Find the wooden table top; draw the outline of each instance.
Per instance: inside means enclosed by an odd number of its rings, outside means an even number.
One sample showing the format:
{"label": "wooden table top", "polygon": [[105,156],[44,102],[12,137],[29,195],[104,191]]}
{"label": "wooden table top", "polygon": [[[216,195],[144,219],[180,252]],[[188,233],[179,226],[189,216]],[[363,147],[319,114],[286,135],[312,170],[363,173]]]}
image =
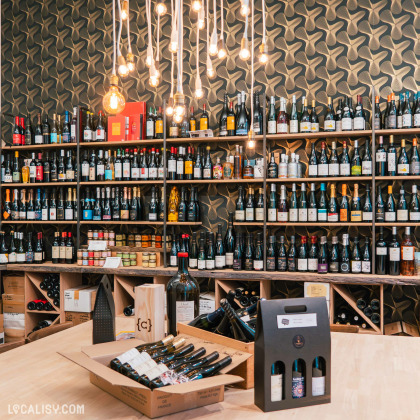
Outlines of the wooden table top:
{"label": "wooden table top", "polygon": [[[253,390],[226,389],[224,402],[168,416],[171,420],[204,419],[254,420],[259,419],[283,419],[306,420],[310,419],[345,420],[374,418],[380,420],[416,419],[420,417],[418,404],[420,384],[420,342],[419,338],[382,336],[362,334],[332,333],[332,403],[316,406],[263,414],[253,403]],[[92,321],[85,323],[10,351],[0,355],[0,419],[7,419],[78,419],[118,419],[131,420],[145,417],[135,410],[90,383],[88,372],[59,355],[58,351],[79,351],[82,346],[91,345]],[[15,404],[37,405],[40,414],[41,404],[84,404],[84,415],[43,414],[33,415],[11,414]],[[130,330],[132,319],[117,318],[117,331]]]}

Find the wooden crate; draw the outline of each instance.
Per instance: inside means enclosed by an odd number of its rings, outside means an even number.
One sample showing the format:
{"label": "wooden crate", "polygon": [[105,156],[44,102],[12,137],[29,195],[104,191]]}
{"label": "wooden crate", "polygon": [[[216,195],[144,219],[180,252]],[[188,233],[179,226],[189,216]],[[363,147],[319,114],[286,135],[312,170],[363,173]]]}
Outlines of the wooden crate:
{"label": "wooden crate", "polygon": [[178,323],[178,329],[179,333],[184,333],[196,337],[207,340],[214,343],[221,344],[253,355],[251,357],[231,371],[230,374],[242,377],[245,380],[233,386],[245,389],[249,389],[254,387],[254,342],[247,343],[232,339],[184,324]]}

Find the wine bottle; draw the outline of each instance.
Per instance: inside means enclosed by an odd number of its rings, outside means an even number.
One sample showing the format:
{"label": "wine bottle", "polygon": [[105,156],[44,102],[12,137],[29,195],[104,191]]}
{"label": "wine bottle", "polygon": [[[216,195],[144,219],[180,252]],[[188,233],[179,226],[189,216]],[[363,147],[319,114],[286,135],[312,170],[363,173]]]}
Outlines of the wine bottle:
{"label": "wine bottle", "polygon": [[306,395],[305,372],[305,368],[302,359],[297,359],[293,362],[292,371],[292,398],[296,399],[305,397]]}
{"label": "wine bottle", "polygon": [[318,254],[317,237],[315,236],[311,236],[311,244],[307,260],[307,271],[312,272],[317,272],[318,268]]}
{"label": "wine bottle", "polygon": [[362,220],[362,210],[359,195],[359,188],[358,184],[354,184],[354,193],[351,208],[351,222],[361,222]]}
{"label": "wine bottle", "polygon": [[307,222],[308,220],[308,206],[306,196],[306,184],[303,182],[301,185],[301,192],[298,205],[298,218],[299,222]]}
{"label": "wine bottle", "polygon": [[388,243],[389,253],[389,275],[400,275],[400,270],[401,250],[400,245],[397,239],[397,227],[393,226],[392,229],[392,240]]}
{"label": "wine bottle", "polygon": [[221,306],[228,317],[231,324],[233,335],[236,340],[247,342],[254,341],[255,339],[255,330],[252,328],[237,315],[232,308],[227,299],[223,299],[219,302]]}
{"label": "wine bottle", "polygon": [[318,161],[316,152],[315,147],[315,142],[312,142],[311,149],[311,153],[309,158],[308,167],[308,176],[311,177],[317,177],[318,175]]}
{"label": "wine bottle", "polygon": [[301,245],[299,246],[297,260],[297,271],[308,271],[308,264],[307,243],[307,237],[302,235],[301,240]]}
{"label": "wine bottle", "polygon": [[343,273],[349,273],[350,271],[350,263],[349,242],[349,235],[347,234],[343,234],[343,244],[340,255],[340,272]]}
{"label": "wine bottle", "polygon": [[223,308],[221,307],[215,311],[211,313],[205,314],[200,315],[190,322],[188,325],[201,329],[208,331],[212,331],[216,328],[223,318],[225,313]]}
{"label": "wine bottle", "polygon": [[287,222],[289,218],[289,213],[287,203],[286,193],[286,189],[285,185],[281,185],[280,199],[278,204],[277,215],[277,221],[282,222]]}
{"label": "wine bottle", "polygon": [[339,254],[338,241],[338,237],[333,235],[332,240],[332,244],[331,251],[329,257],[329,271],[332,272],[339,272],[340,265],[339,262]]}
{"label": "wine bottle", "polygon": [[311,120],[308,110],[307,98],[306,100],[306,97],[303,101],[303,103],[302,114],[300,120],[300,132],[303,133],[309,133],[312,131]]}
{"label": "wine bottle", "polygon": [[408,209],[408,205],[405,196],[405,192],[403,184],[400,189],[400,193],[397,205],[397,221],[400,222],[406,222],[409,220]]}
{"label": "wine bottle", "polygon": [[308,221],[311,222],[317,222],[317,204],[315,192],[315,183],[311,183],[311,188],[309,197],[308,214]]}
{"label": "wine bottle", "polygon": [[381,275],[385,275],[388,271],[388,248],[383,236],[383,228],[382,225],[379,229],[379,237],[376,243],[376,274]]}
{"label": "wine bottle", "polygon": [[334,110],[335,109],[333,109],[331,97],[328,97],[327,104],[327,110],[324,119],[324,131],[329,132],[333,132],[337,129],[336,128]]}
{"label": "wine bottle", "polygon": [[401,244],[401,254],[400,271],[401,275],[406,276],[415,276],[414,259],[414,245],[411,239],[410,227],[405,227],[405,235],[403,240]]}
{"label": "wine bottle", "polygon": [[289,132],[292,133],[298,133],[299,131],[299,121],[297,109],[296,104],[296,95],[292,95],[292,104],[289,121]]}
{"label": "wine bottle", "polygon": [[388,222],[395,222],[396,220],[396,216],[395,201],[393,195],[392,189],[392,185],[388,185],[388,196],[387,201],[385,207],[385,221]]}
{"label": "wine bottle", "polygon": [[397,171],[397,175],[409,175],[410,173],[410,166],[408,158],[405,147],[405,139],[401,139],[401,146],[400,155],[398,160]]}
{"label": "wine bottle", "polygon": [[340,161],[340,176],[350,176],[351,172],[350,166],[351,168],[349,155],[348,152],[347,143],[344,139],[343,144],[343,149]]}
{"label": "wine bottle", "polygon": [[390,134],[389,140],[389,144],[387,152],[388,171],[387,175],[390,176],[395,176],[397,172],[397,158],[396,149],[394,145],[394,136]]}
{"label": "wine bottle", "polygon": [[[269,239],[267,247],[266,256],[267,260],[266,263],[266,267],[267,271],[275,271],[276,269],[276,253],[275,240],[275,236],[270,236]],[[284,256],[284,260],[286,258],[285,254]],[[284,247],[284,242],[283,244]],[[284,237],[283,240],[284,241]]]}
{"label": "wine bottle", "polygon": [[339,218],[340,222],[348,222],[349,220],[349,205],[347,195],[347,185],[343,183],[342,188],[342,198],[340,206],[340,216]]}
{"label": "wine bottle", "polygon": [[376,151],[376,175],[381,176],[386,176],[386,172],[387,170],[386,168],[387,154],[384,148],[383,143],[383,136],[379,136],[379,143],[378,147]]}
{"label": "wine bottle", "polygon": [[298,203],[296,191],[296,185],[294,182],[292,185],[292,192],[289,204],[288,214],[288,218],[289,222],[297,222],[298,220]]}
{"label": "wine bottle", "polygon": [[276,118],[275,101],[275,97],[271,95],[270,99],[270,103],[269,110],[267,118],[267,134],[275,134],[277,133]]}
{"label": "wine bottle", "polygon": [[338,222],[339,218],[338,213],[338,207],[336,197],[335,184],[331,184],[331,194],[329,203],[328,208],[328,212],[327,221],[330,222]]}
{"label": "wine bottle", "polygon": [[326,389],[325,381],[326,377],[326,368],[325,364],[324,359],[319,357],[315,357],[312,366],[312,396],[320,396],[325,395]]}

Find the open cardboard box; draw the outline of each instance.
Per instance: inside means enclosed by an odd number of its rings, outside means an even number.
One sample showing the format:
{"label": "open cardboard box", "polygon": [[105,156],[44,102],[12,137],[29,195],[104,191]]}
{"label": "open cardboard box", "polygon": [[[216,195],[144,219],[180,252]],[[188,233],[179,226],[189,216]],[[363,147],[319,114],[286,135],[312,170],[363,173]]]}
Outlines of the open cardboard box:
{"label": "open cardboard box", "polygon": [[194,344],[195,348],[206,347],[207,354],[218,350],[220,359],[228,355],[232,357],[232,363],[215,376],[199,380],[152,390],[113,370],[109,366],[110,361],[124,352],[143,343],[141,340],[133,339],[112,342],[83,347],[80,352],[66,353],[59,353],[63,356],[89,371],[91,383],[97,386],[149,417],[154,418],[223,401],[224,397],[224,386],[242,381],[240,377],[226,374],[249,358],[250,354],[196,337],[185,334],[180,334],[176,338],[185,337],[188,343]]}

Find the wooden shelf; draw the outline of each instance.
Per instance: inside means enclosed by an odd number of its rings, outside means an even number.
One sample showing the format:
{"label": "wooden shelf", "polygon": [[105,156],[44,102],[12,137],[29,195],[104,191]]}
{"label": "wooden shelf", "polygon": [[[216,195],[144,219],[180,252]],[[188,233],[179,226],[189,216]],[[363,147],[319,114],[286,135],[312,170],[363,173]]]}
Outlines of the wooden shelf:
{"label": "wooden shelf", "polygon": [[247,226],[251,227],[258,226],[264,226],[264,223],[262,222],[234,222],[234,225],[237,226]]}
{"label": "wooden shelf", "polygon": [[405,226],[409,227],[414,226],[420,226],[420,222],[376,222],[375,225],[378,226],[392,227],[394,226],[398,227],[401,226],[405,227]]}
{"label": "wooden shelf", "polygon": [[33,183],[3,183],[1,184],[2,188],[34,188],[52,186],[60,187],[61,186],[65,187],[66,186],[76,186],[78,182],[60,182],[55,182]]}
{"label": "wooden shelf", "polygon": [[[266,281],[279,280],[287,281],[336,283],[341,284],[354,284],[373,285],[386,284],[411,285],[420,286],[420,276],[397,276],[370,274],[356,274],[330,273],[322,274],[306,272],[251,271],[247,271],[243,270],[239,271],[229,269],[219,270],[202,270],[190,269],[189,271],[192,276],[198,278],[209,278],[231,280],[241,280],[246,281],[258,279]],[[121,267],[114,269],[110,269],[101,267],[81,266],[74,264],[54,264],[48,262],[40,265],[34,264],[12,264],[7,266],[7,271],[18,271],[48,273],[86,273],[111,274],[117,274],[129,276],[156,276],[171,277],[177,272],[177,268],[173,267],[141,268],[143,267]],[[59,305],[64,307],[64,303]]]}
{"label": "wooden shelf", "polygon": [[[186,144],[191,143],[198,143],[202,142],[206,143],[229,142],[241,142],[248,141],[248,136],[217,136],[213,137],[205,137],[183,138],[167,138],[167,144],[177,144],[182,143]],[[255,140],[263,140],[263,135],[257,135]]]}
{"label": "wooden shelf", "polygon": [[35,310],[31,310],[27,309],[26,312],[28,313],[45,314],[59,315],[61,313],[57,311],[47,311],[43,310],[41,311]]}
{"label": "wooden shelf", "polygon": [[269,226],[275,226],[279,227],[284,226],[303,226],[301,227],[310,226],[317,226],[321,227],[326,226],[349,227],[356,226],[354,227],[361,226],[372,226],[372,222],[267,222],[266,225]]}
{"label": "wooden shelf", "polygon": [[197,226],[202,225],[202,222],[166,222],[167,226],[171,225],[174,226],[178,225],[183,226],[189,226],[189,225],[193,226]]}
{"label": "wooden shelf", "polygon": [[133,181],[96,181],[80,182],[81,187],[82,186],[88,186],[109,185],[134,185],[151,184],[156,185],[154,184],[159,184],[163,185],[163,180],[135,180]]}
{"label": "wooden shelf", "polygon": [[217,179],[187,180],[167,180],[167,184],[194,184],[192,183],[201,184],[228,184],[233,183],[231,184],[242,183],[263,183],[263,178],[259,178],[255,179]]}
{"label": "wooden shelf", "polygon": [[372,134],[372,130],[360,130],[356,131],[352,131],[330,132],[323,132],[323,131],[315,133],[300,133],[278,134],[267,134],[267,139],[272,140],[287,140],[308,139],[333,138],[331,139],[340,138],[353,138],[370,137]]}
{"label": "wooden shelf", "polygon": [[352,176],[350,177],[325,177],[303,178],[267,178],[267,184],[272,183],[299,183],[304,182],[308,183],[315,182],[348,182],[352,181],[356,182],[361,181],[372,181],[372,176]]}
{"label": "wooden shelf", "polygon": [[80,224],[85,224],[114,225],[118,224],[139,225],[163,225],[163,221],[125,221],[127,220],[121,221],[114,220],[112,221],[92,221],[82,220],[81,219]]}
{"label": "wooden shelf", "polygon": [[144,139],[142,140],[124,141],[120,141],[112,142],[114,141],[96,142],[81,142],[80,145],[81,148],[96,147],[101,147],[108,148],[112,147],[123,148],[128,148],[132,146],[153,145],[163,145],[163,139]]}
{"label": "wooden shelf", "polygon": [[394,136],[405,135],[411,135],[420,134],[420,128],[413,128],[409,129],[385,129],[375,130],[375,136],[394,135]]}
{"label": "wooden shelf", "polygon": [[396,181],[415,180],[420,180],[420,175],[409,175],[403,176],[399,175],[401,176],[375,176],[375,180],[378,181]]}
{"label": "wooden shelf", "polygon": [[54,220],[42,221],[20,220],[14,221],[16,220],[8,220],[0,222],[3,224],[53,224],[51,225],[60,224],[77,224],[77,220],[68,221],[64,221],[60,220],[61,221]]}
{"label": "wooden shelf", "polygon": [[50,149],[76,148],[77,147],[77,143],[62,143],[60,144],[42,144],[24,145],[20,146],[6,145],[2,147],[2,150],[8,152],[6,151],[23,150],[31,150]]}

